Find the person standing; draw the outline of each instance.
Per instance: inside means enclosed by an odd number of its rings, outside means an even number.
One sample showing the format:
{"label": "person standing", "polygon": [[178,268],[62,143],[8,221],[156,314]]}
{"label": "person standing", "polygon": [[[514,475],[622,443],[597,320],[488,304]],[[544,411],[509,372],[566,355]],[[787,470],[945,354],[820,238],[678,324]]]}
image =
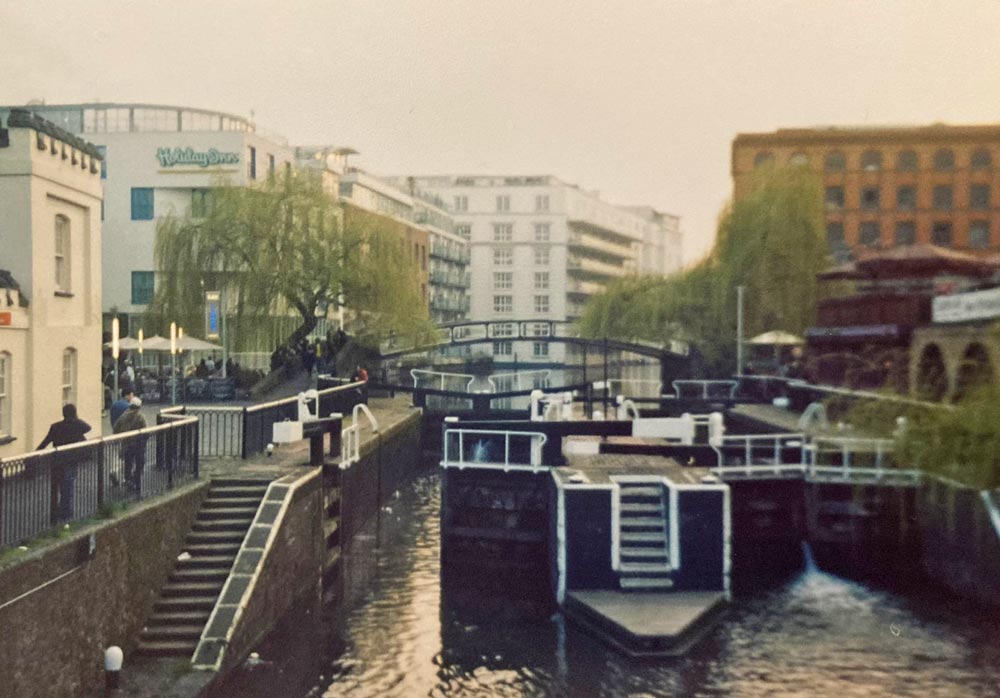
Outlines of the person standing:
{"label": "person standing", "polygon": [[[71,453],[67,454],[56,454],[52,461],[51,474],[51,504],[57,521],[67,521],[72,518],[73,508],[73,493],[75,484],[76,466]],[[68,403],[62,406],[63,419],[51,425],[45,437],[35,450],[42,450],[50,444],[56,448],[86,440],[85,434],[91,430],[90,426],[78,417],[75,405]]]}
{"label": "person standing", "polygon": [[126,389],[121,397],[115,400],[110,407],[110,423],[113,427],[128,408],[131,400],[134,395],[131,389]]}
{"label": "person standing", "polygon": [[[125,466],[125,475],[130,488],[137,497],[141,496],[141,482],[145,461],[145,444],[146,440],[144,436],[137,436],[124,441],[121,451]],[[114,424],[113,428],[115,434],[144,429],[147,425],[141,411],[142,402],[140,398],[133,396],[130,401],[128,408]]]}

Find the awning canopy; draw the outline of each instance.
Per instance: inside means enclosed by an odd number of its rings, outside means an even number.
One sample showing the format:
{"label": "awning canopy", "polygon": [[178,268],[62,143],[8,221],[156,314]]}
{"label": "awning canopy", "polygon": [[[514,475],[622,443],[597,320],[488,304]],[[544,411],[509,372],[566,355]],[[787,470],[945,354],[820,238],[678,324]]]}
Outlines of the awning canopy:
{"label": "awning canopy", "polygon": [[775,346],[792,346],[801,345],[806,342],[803,338],[787,332],[779,330],[766,332],[746,341],[746,344],[754,345]]}

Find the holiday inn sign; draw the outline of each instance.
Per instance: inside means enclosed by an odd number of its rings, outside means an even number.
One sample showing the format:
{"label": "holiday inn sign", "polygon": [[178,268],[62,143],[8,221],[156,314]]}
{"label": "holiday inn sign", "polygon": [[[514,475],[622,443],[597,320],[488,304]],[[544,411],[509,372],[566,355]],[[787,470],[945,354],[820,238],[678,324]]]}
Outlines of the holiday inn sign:
{"label": "holiday inn sign", "polygon": [[206,151],[196,151],[189,147],[185,148],[177,147],[171,148],[157,148],[157,156],[161,167],[190,166],[197,166],[203,168],[214,166],[231,165],[238,165],[240,161],[240,155],[236,152],[223,152],[211,147]]}

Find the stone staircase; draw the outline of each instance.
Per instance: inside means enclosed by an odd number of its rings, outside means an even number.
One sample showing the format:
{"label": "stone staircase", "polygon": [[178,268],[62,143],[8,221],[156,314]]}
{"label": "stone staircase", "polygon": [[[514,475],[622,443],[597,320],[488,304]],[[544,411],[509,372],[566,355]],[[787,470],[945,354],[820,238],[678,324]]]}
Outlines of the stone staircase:
{"label": "stone staircase", "polygon": [[223,478],[213,480],[193,526],[186,539],[184,550],[191,557],[177,562],[140,636],[138,654],[148,656],[191,657],[195,649],[248,530],[270,483],[267,479]]}
{"label": "stone staircase", "polygon": [[619,586],[624,590],[647,591],[665,591],[673,586],[667,541],[667,521],[662,483],[656,482],[619,481],[620,499],[619,536],[620,547]]}

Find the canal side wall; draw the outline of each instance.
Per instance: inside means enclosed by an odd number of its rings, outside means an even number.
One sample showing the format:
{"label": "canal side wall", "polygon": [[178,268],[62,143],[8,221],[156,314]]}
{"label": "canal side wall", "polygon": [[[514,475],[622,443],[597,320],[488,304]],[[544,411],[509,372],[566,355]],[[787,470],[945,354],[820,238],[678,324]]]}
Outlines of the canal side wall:
{"label": "canal side wall", "polygon": [[[917,494],[916,511],[922,535],[921,561],[924,570],[931,578],[957,594],[986,605],[1000,606],[1000,512],[988,505],[982,492],[956,483],[928,477]],[[994,491],[993,502],[998,501]]]}
{"label": "canal side wall", "polygon": [[[138,505],[115,520],[82,530],[63,542],[44,548],[0,569],[0,694],[14,698],[55,698],[97,695],[103,684],[103,652],[109,645],[120,645],[128,658],[161,587],[170,573],[209,487],[207,480],[193,484],[161,498]],[[91,534],[94,542],[93,555],[88,555]]]}

